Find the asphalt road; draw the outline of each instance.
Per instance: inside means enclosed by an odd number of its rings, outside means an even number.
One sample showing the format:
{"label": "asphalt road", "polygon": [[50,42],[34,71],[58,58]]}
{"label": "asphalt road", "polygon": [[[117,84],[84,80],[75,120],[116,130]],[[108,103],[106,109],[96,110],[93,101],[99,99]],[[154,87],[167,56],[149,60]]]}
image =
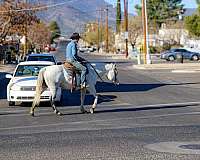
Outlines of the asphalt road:
{"label": "asphalt road", "polygon": [[[31,159],[38,160],[78,160],[82,159],[95,160],[189,160],[200,160],[200,107],[199,93],[200,85],[199,81],[200,77],[198,73],[173,73],[169,70],[137,70],[133,68],[133,62],[123,60],[113,60],[118,64],[120,85],[115,86],[109,82],[98,82],[97,86],[97,90],[101,95],[95,114],[80,114],[79,107],[79,92],[71,93],[66,91],[62,105],[59,108],[64,115],[62,116],[56,116],[52,111],[48,104],[43,104],[36,111],[36,117],[32,117],[28,115],[29,105],[20,105],[12,107],[8,107],[5,98],[5,86],[6,82],[1,78],[2,84],[0,99],[0,159],[5,160],[16,160],[14,159],[27,160]],[[107,61],[114,61],[101,56],[87,55],[88,60],[98,62]],[[90,106],[92,98],[88,95],[86,103],[86,109]],[[61,51],[55,54],[62,59]]]}

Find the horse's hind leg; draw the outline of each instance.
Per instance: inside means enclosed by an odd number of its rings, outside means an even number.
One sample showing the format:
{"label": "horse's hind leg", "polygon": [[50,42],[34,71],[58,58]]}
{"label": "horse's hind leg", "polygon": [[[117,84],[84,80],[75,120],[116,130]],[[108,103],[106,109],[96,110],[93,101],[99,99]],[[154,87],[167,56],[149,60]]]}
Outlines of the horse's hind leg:
{"label": "horse's hind leg", "polygon": [[51,100],[51,105],[53,109],[55,114],[60,115],[62,115],[60,111],[58,110],[55,104],[55,101],[53,100]]}
{"label": "horse's hind leg", "polygon": [[29,113],[30,113],[30,115],[34,117],[34,110],[36,106],[37,105],[32,105],[32,106]]}
{"label": "horse's hind leg", "polygon": [[55,113],[58,115],[61,115],[61,113],[57,108],[55,104],[56,93],[56,89],[53,89],[51,90],[52,94],[50,102],[54,112]]}

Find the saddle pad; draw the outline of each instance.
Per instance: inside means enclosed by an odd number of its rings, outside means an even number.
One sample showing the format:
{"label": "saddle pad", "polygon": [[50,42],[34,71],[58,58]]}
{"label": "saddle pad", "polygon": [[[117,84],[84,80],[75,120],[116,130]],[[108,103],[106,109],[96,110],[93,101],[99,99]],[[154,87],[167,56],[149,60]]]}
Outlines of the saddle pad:
{"label": "saddle pad", "polygon": [[63,67],[64,65],[64,68],[68,70],[75,71],[75,67],[73,66],[74,65],[69,62],[64,62]]}

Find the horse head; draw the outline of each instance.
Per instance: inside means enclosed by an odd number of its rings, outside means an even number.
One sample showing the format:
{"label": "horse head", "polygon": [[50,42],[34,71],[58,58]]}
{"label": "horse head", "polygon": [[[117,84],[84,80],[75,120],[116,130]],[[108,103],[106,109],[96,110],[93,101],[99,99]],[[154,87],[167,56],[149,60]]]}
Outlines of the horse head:
{"label": "horse head", "polygon": [[117,77],[118,75],[117,65],[114,63],[109,63],[111,64],[107,64],[105,67],[108,72],[107,75],[108,80],[112,81],[114,84],[119,85],[119,82]]}

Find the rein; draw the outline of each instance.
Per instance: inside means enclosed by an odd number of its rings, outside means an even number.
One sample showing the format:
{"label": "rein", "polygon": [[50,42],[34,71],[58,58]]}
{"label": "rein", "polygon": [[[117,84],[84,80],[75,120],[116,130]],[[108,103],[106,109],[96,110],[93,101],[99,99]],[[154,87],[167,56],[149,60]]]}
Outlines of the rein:
{"label": "rein", "polygon": [[93,69],[102,82],[104,82],[104,81],[101,77],[96,70],[94,66],[92,66],[92,64],[90,62],[86,61]]}

